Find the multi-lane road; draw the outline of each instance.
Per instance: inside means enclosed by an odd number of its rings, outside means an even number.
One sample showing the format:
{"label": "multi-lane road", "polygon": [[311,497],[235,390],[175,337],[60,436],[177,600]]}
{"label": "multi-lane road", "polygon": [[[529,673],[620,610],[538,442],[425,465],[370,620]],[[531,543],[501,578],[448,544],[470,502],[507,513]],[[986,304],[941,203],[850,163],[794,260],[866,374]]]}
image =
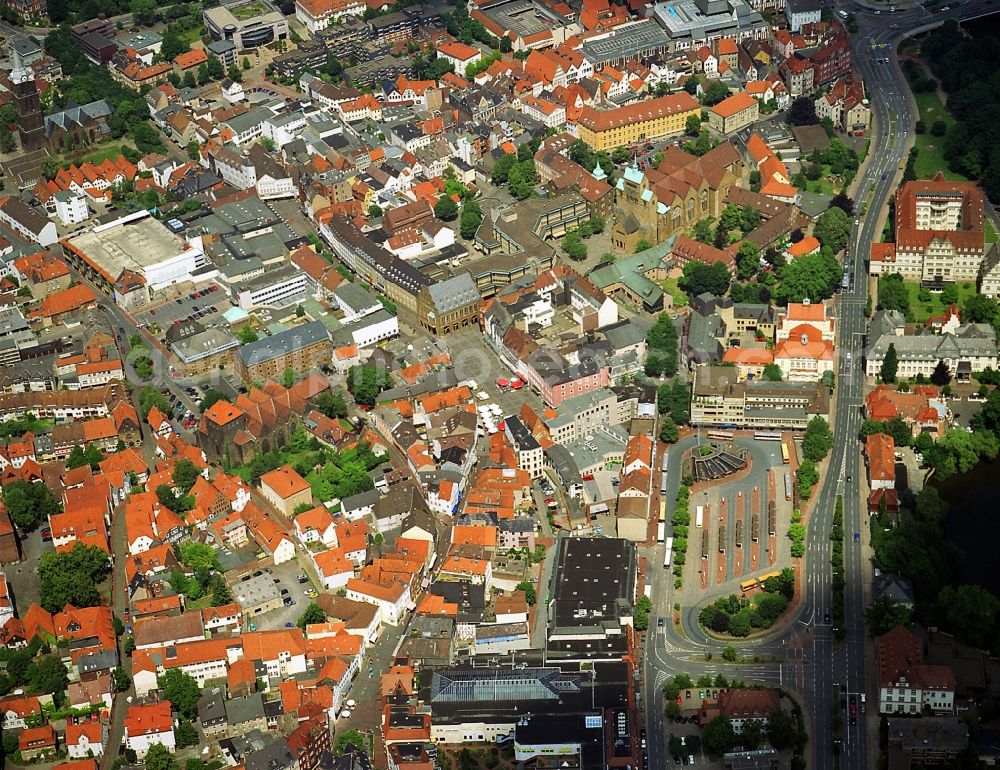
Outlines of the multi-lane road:
{"label": "multi-lane road", "polygon": [[[864,481],[857,438],[863,417],[865,310],[868,294],[866,259],[870,244],[880,239],[885,206],[900,177],[900,166],[908,154],[915,119],[913,103],[895,53],[902,39],[949,19],[968,19],[993,13],[995,7],[983,0],[954,1],[947,11],[931,12],[920,5],[900,2],[892,12],[887,4],[867,4],[853,0],[835,0],[834,9],[854,14],[860,29],[851,42],[855,66],[864,82],[875,115],[868,158],[854,193],[857,213],[844,265],[853,281],[837,298],[838,352],[837,386],[834,404],[834,443],[827,471],[810,514],[802,581],[802,600],[783,634],[755,644],[744,644],[742,649],[763,661],[752,665],[731,665],[720,662],[721,645],[692,630],[693,609],[685,613],[682,637],[670,622],[673,599],[672,576],[662,570],[662,549],[656,549],[650,559],[655,615],[666,619],[665,627],[648,631],[643,662],[644,698],[650,767],[663,768],[672,762],[666,747],[663,686],[674,673],[685,672],[696,678],[705,672],[800,690],[810,716],[812,764],[819,770],[833,770],[833,716],[840,707],[840,688],[849,696],[865,692],[874,672],[867,667],[864,613],[872,566],[865,555],[867,516],[863,505]],[[843,497],[845,541],[845,638],[837,643],[827,618],[832,611],[830,530],[837,497]],[[876,747],[861,713],[853,725],[847,712],[841,712],[843,722],[840,766],[849,770],[865,770],[874,763]],[[672,463],[669,498],[676,493],[678,463]],[[792,650],[805,640],[801,661]],[[854,532],[860,533],[862,543],[854,543]]]}

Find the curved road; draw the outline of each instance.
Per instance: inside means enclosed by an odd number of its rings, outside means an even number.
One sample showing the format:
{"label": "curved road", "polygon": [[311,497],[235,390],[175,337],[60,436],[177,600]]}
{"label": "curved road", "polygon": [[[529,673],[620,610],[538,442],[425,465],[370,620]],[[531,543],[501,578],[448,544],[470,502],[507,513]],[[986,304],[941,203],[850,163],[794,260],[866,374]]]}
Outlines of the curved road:
{"label": "curved road", "polygon": [[[727,664],[720,660],[723,644],[708,639],[697,627],[694,607],[683,610],[681,634],[670,621],[673,599],[672,576],[662,570],[663,548],[649,549],[655,616],[667,619],[663,630],[651,624],[643,659],[645,713],[650,767],[663,768],[671,764],[666,744],[663,685],[674,673],[685,672],[696,678],[705,673],[722,673],[727,677],[801,689],[810,718],[811,767],[833,770],[832,723],[836,685],[851,693],[865,692],[873,672],[866,668],[866,640],[863,615],[872,569],[860,545],[853,544],[853,533],[859,532],[866,543],[867,517],[862,500],[866,488],[857,437],[863,417],[865,314],[868,287],[866,261],[869,244],[880,239],[885,206],[899,181],[899,167],[909,151],[914,123],[914,106],[895,52],[903,38],[933,27],[950,18],[965,20],[995,11],[982,0],[955,1],[947,12],[931,12],[919,5],[899,1],[894,12],[853,0],[835,0],[833,8],[855,14],[860,29],[852,42],[855,69],[864,81],[875,114],[869,154],[854,195],[858,215],[843,268],[853,277],[853,284],[837,298],[838,334],[838,385],[833,411],[834,444],[823,483],[818,490],[809,522],[801,604],[782,635],[741,645],[741,653],[759,657],[765,663]],[[845,564],[845,640],[834,645],[832,629],[824,620],[832,605],[829,532],[837,496],[844,498]],[[864,770],[874,765],[877,748],[864,718],[851,726],[844,713],[840,766],[846,770]],[[801,661],[795,660],[790,640],[807,629],[811,640]],[[674,500],[679,482],[679,461],[671,469],[666,499]],[[670,449],[678,457],[693,439]]]}

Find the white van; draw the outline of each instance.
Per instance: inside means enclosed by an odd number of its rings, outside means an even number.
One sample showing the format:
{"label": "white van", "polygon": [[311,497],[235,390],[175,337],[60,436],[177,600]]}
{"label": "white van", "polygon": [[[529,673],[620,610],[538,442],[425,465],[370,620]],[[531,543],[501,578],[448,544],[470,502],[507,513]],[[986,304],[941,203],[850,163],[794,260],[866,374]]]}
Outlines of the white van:
{"label": "white van", "polygon": [[846,19],[848,17],[848,13],[846,11],[842,10],[838,10],[837,13],[842,18]]}

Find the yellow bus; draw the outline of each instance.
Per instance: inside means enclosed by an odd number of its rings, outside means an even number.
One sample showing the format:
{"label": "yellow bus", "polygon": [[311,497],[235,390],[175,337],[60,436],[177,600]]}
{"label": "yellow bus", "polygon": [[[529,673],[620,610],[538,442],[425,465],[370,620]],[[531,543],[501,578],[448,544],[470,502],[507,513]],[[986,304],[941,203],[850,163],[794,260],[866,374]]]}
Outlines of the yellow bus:
{"label": "yellow bus", "polygon": [[754,578],[740,583],[740,588],[741,592],[745,594],[756,588],[757,584],[757,579]]}
{"label": "yellow bus", "polygon": [[666,500],[661,497],[659,513],[659,522],[666,522],[665,510],[666,512]]}
{"label": "yellow bus", "polygon": [[781,444],[781,455],[783,464],[789,464],[789,452],[787,444],[783,441]]}

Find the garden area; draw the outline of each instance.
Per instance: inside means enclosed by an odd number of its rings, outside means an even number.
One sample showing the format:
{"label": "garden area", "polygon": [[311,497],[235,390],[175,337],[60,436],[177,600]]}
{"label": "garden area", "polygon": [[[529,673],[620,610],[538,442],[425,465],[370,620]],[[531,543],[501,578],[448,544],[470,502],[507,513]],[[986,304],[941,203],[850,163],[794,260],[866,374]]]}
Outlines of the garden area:
{"label": "garden area", "polygon": [[928,289],[920,287],[918,282],[905,282],[910,308],[912,312],[912,320],[916,323],[921,323],[933,316],[942,314],[950,304],[955,303],[963,308],[968,299],[978,293],[974,282],[947,285],[941,292],[933,292]]}
{"label": "garden area", "polygon": [[492,746],[484,748],[466,748],[450,750],[438,747],[438,762],[442,770],[515,770],[521,767],[520,763],[515,762],[513,746],[499,748]]}
{"label": "garden area", "polygon": [[792,568],[785,568],[778,575],[769,577],[763,581],[763,592],[750,596],[741,596],[734,594],[721,598],[703,608],[699,614],[699,622],[707,632],[737,638],[745,638],[757,632],[769,629],[785,611],[794,595],[795,576]]}
{"label": "garden area", "polygon": [[366,444],[339,451],[328,448],[300,427],[293,434],[291,442],[284,447],[257,456],[249,463],[228,468],[228,472],[238,476],[249,484],[256,485],[262,475],[285,465],[289,465],[310,484],[314,499],[324,502],[337,498],[341,499],[372,489],[374,485],[367,473],[384,462],[382,458],[374,454]]}

